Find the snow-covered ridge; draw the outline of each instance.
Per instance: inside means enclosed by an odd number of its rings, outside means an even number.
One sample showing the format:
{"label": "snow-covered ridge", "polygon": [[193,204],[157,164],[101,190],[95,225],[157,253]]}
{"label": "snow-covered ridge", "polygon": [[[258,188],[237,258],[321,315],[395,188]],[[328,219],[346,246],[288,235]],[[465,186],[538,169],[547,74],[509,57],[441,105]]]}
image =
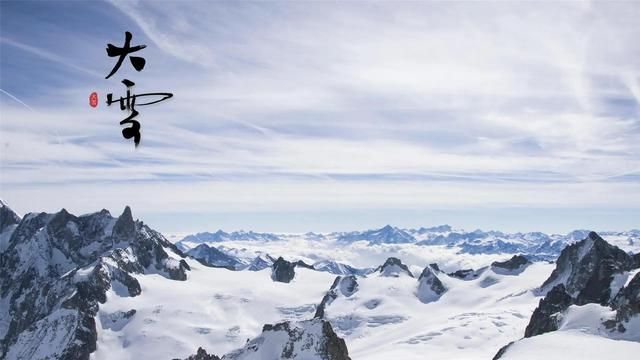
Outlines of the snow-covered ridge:
{"label": "snow-covered ridge", "polygon": [[134,221],[130,210],[127,206],[122,215],[117,218],[112,217],[106,210],[83,216],[74,216],[64,209],[54,214],[29,214],[13,225],[0,253],[0,265],[3,270],[0,274],[0,351],[6,359],[86,359],[96,348],[97,338],[95,324],[95,319],[100,305],[106,301],[106,291],[117,289],[120,296],[133,297],[140,295],[141,287],[134,274],[154,273],[172,280],[185,280],[189,266],[182,258],[182,253],[162,236],[139,221]]}
{"label": "snow-covered ridge", "polygon": [[[527,359],[527,353],[521,351],[532,344],[546,345],[547,339],[570,338],[578,331],[586,342],[600,342],[612,354],[618,352],[620,348],[638,348],[637,344],[640,340],[640,276],[638,272],[640,265],[638,254],[633,256],[608,243],[594,232],[590,232],[584,239],[568,246],[562,250],[555,268],[548,278],[535,293],[545,295],[533,313],[524,333],[524,339],[506,345],[499,350],[494,359]],[[566,350],[571,358],[579,358],[578,353],[584,349],[576,343]],[[619,345],[598,338],[591,340],[593,336],[609,339],[622,340]],[[555,332],[565,334],[564,336],[548,335]],[[627,345],[626,341],[636,342]],[[528,340],[542,338],[545,340]],[[588,357],[593,354],[584,354]]]}

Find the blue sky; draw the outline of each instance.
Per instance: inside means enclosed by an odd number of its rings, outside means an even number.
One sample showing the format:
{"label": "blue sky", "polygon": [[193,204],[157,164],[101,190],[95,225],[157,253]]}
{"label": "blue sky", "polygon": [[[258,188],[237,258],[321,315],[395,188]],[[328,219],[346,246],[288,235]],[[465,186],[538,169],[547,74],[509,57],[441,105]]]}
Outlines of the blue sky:
{"label": "blue sky", "polygon": [[[240,228],[268,231],[329,231],[377,227],[389,223],[408,228],[446,223],[465,228],[565,232],[575,228],[624,229],[640,227],[640,42],[639,5],[632,3],[573,3],[309,2],[24,2],[2,1],[0,15],[0,196],[19,212],[68,210],[84,214],[104,207],[117,214],[128,203],[137,217],[166,233]],[[136,92],[169,91],[174,99],[139,109],[143,140],[138,150],[120,135],[122,112],[103,103],[106,93],[122,94],[122,78],[136,81]],[[114,77],[104,80],[114,63],[105,53],[106,43],[122,44],[125,30],[133,33],[133,44],[147,44],[139,54],[147,59],[147,67],[138,74],[126,61]],[[102,103],[95,109],[87,106],[90,92],[97,91]]]}

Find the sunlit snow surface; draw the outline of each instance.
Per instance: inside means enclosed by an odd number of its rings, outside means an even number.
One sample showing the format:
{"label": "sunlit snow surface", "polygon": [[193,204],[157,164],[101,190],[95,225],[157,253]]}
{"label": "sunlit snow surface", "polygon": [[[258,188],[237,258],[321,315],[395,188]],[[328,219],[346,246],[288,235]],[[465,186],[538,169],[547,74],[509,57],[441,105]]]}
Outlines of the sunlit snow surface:
{"label": "sunlit snow surface", "polygon": [[[415,295],[418,284],[417,276],[423,265],[439,260],[448,267],[473,266],[491,263],[487,256],[457,255],[430,247],[432,252],[403,257],[404,251],[397,252],[381,247],[375,251],[362,253],[371,257],[368,261],[361,256],[359,265],[382,263],[381,259],[393,254],[413,261],[407,261],[416,276],[384,277],[372,274],[365,278],[358,278],[359,290],[349,298],[340,297],[327,307],[327,317],[332,323],[336,332],[346,340],[352,359],[423,359],[426,353],[431,359],[469,358],[486,359],[492,357],[501,346],[522,336],[528,320],[538,301],[530,290],[540,285],[552,270],[553,265],[542,263],[534,264],[518,276],[498,275],[488,270],[476,280],[465,281],[438,274],[448,290],[436,303],[424,304]],[[247,340],[260,334],[263,325],[285,319],[296,320],[309,319],[336,276],[332,274],[297,268],[294,280],[289,284],[272,282],[269,269],[256,272],[208,268],[190,259],[191,272],[187,281],[170,281],[158,275],[137,275],[142,287],[142,295],[135,297],[119,297],[114,290],[109,292],[107,304],[101,305],[97,323],[99,334],[98,349],[92,356],[96,359],[170,358],[189,356],[200,346],[211,352],[221,355],[243,346]],[[135,308],[136,314],[129,319],[110,322],[115,314],[126,312]],[[268,253],[281,254],[286,249],[267,248]],[[351,257],[343,252],[343,260],[358,259],[354,253]]]}
{"label": "sunlit snow surface", "polygon": [[[292,235],[277,241],[226,241],[209,244],[248,263],[258,255],[282,256],[288,260],[302,260],[310,264],[325,260],[332,260],[359,268],[376,268],[391,256],[401,259],[415,276],[383,277],[376,273],[358,279],[358,291],[348,297],[340,296],[326,308],[326,315],[337,334],[345,339],[351,358],[355,360],[396,359],[491,359],[502,346],[522,338],[531,315],[541,298],[532,292],[546,280],[555,266],[546,262],[536,262],[518,275],[497,274],[489,267],[474,280],[462,280],[445,275],[458,269],[487,267],[491,262],[510,258],[512,254],[460,254],[456,248],[442,245],[386,244],[372,246],[363,241],[340,245],[330,240],[311,240],[301,236]],[[191,269],[187,281],[170,281],[158,275],[138,275],[143,294],[135,298],[121,297],[111,290],[97,318],[98,349],[91,357],[95,359],[183,358],[194,353],[198,346],[220,356],[243,346],[248,339],[258,336],[264,324],[288,320],[302,320],[312,318],[318,305],[337,275],[297,267],[294,281],[288,284],[271,281],[269,268],[261,271],[234,271],[203,266],[194,260],[188,260]],[[437,263],[443,272],[436,273],[448,291],[435,301],[425,304],[416,297],[420,272],[430,263]],[[568,338],[567,346],[593,340],[596,335],[569,328],[544,337],[540,341],[549,338],[549,347],[559,346],[565,333]],[[508,356],[519,356],[520,349],[539,339],[518,342]],[[136,314],[128,319],[119,319],[118,315],[135,308]],[[604,345],[614,340],[595,338]],[[539,352],[531,352],[531,357],[540,359]],[[623,348],[639,346],[625,342]],[[621,286],[627,277],[619,279]]]}
{"label": "sunlit snow surface", "polygon": [[430,359],[490,359],[502,345],[521,337],[538,300],[530,290],[536,287],[552,271],[552,264],[534,264],[518,276],[497,275],[490,270],[485,271],[479,278],[468,281],[451,278],[442,274],[438,275],[449,290],[437,301],[425,304],[416,297],[417,281],[409,277],[389,278],[372,276],[359,281],[359,291],[349,298],[339,297],[327,308],[327,315],[338,334],[344,335],[354,359],[387,359],[391,358],[414,359],[424,359],[427,354]]}
{"label": "sunlit snow surface", "polygon": [[109,291],[107,303],[100,306],[100,315],[135,309],[136,313],[120,331],[112,331],[98,320],[98,350],[92,355],[96,359],[166,359],[191,355],[200,345],[212,353],[221,355],[244,345],[247,339],[259,335],[265,323],[273,323],[283,319],[308,319],[313,317],[314,305],[319,302],[335,277],[331,274],[298,268],[295,280],[289,284],[272,282],[269,269],[257,272],[208,268],[193,261],[188,261],[193,270],[189,272],[188,281],[170,281],[158,275],[145,275],[137,276],[142,288],[142,295],[135,297],[120,297],[114,291]]}
{"label": "sunlit snow surface", "polygon": [[569,360],[600,359],[635,359],[640,353],[640,342],[618,341],[582,332],[578,330],[572,330],[570,331],[559,331],[547,333],[519,341],[509,348],[501,360]]}

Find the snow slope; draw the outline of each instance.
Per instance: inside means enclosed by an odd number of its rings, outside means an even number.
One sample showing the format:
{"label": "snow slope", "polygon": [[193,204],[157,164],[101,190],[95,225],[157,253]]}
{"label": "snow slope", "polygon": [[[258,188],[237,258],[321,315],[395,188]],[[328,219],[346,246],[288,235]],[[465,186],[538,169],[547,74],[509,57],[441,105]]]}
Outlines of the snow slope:
{"label": "snow slope", "polygon": [[[297,267],[294,280],[289,284],[272,282],[269,269],[258,271],[232,271],[204,266],[193,260],[187,260],[191,269],[185,282],[170,282],[157,274],[136,275],[143,291],[138,297],[120,297],[117,288],[108,292],[106,304],[101,305],[97,319],[98,347],[92,359],[143,359],[185,357],[193,353],[200,346],[215,354],[221,355],[242,347],[248,339],[259,335],[264,324],[287,320],[304,320],[312,318],[316,307],[333,282],[335,275]],[[448,289],[438,301],[423,304],[416,295],[418,280],[409,276],[387,277],[372,274],[365,278],[358,277],[358,290],[350,297],[340,297],[327,307],[327,317],[337,334],[345,339],[352,359],[357,360],[400,358],[405,359],[423,359],[427,353],[430,359],[489,359],[503,345],[521,337],[529,318],[539,299],[532,292],[551,272],[553,265],[538,262],[517,276],[500,275],[487,270],[478,279],[467,281],[449,277],[440,272],[439,277]],[[130,319],[109,320],[133,309],[137,310]]]}
{"label": "snow slope", "polygon": [[579,330],[572,330],[568,331],[556,331],[524,339],[513,344],[500,359],[503,360],[537,360],[541,359],[550,360],[574,360],[597,359],[634,359],[640,352],[640,342],[614,340],[607,338],[583,332]]}
{"label": "snow slope", "polygon": [[101,306],[98,319],[102,319],[114,313],[135,309],[136,313],[120,330],[108,329],[102,320],[98,321],[98,350],[92,355],[92,359],[155,359],[184,358],[193,353],[200,346],[215,354],[221,355],[243,346],[248,338],[259,335],[264,324],[276,322],[283,319],[300,320],[313,318],[314,309],[335,277],[331,274],[304,269],[296,269],[296,276],[290,284],[272,282],[270,269],[259,271],[232,271],[225,269],[206,267],[193,260],[189,260],[190,271],[188,280],[183,282],[170,282],[158,275],[141,275],[137,277],[143,291],[138,297],[121,297],[113,290],[109,292],[107,302]]}
{"label": "snow slope", "polygon": [[378,276],[358,279],[359,290],[350,297],[339,297],[326,308],[326,317],[332,324],[338,335],[345,338],[352,359],[424,359],[427,353],[429,359],[490,359],[504,344],[520,338],[539,299],[532,292],[549,274],[554,266],[538,262],[517,276],[499,275],[490,270],[485,271],[478,279],[466,281],[439,274],[440,279],[448,289],[437,301],[425,304],[416,295],[419,280],[406,276],[394,278]]}

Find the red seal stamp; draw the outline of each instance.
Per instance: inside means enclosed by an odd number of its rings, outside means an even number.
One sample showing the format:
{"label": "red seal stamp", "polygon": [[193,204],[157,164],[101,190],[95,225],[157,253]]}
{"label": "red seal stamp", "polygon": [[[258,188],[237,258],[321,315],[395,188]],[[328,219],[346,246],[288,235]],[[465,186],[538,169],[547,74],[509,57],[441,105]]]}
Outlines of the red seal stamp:
{"label": "red seal stamp", "polygon": [[89,97],[89,105],[94,108],[97,107],[98,103],[98,96],[96,92],[92,92]]}

